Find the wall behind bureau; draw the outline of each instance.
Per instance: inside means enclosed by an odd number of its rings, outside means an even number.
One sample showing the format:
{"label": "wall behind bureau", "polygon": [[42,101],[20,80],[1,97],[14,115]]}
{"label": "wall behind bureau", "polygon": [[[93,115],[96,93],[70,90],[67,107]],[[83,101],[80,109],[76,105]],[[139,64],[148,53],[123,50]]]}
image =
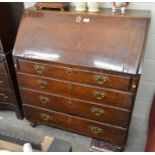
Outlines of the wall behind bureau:
{"label": "wall behind bureau", "polygon": [[[130,3],[129,7],[127,8],[131,9],[146,10],[151,10],[151,22],[149,34],[146,48],[145,53],[143,68],[142,72],[142,76],[141,78],[137,96],[135,106],[133,115],[136,117],[138,117],[143,118],[147,120],[149,115],[149,112],[152,101],[153,96],[155,93],[155,3],[148,3],[144,2],[142,3]],[[111,4],[107,2],[103,3],[100,3],[100,6],[106,8],[110,8],[111,6]],[[31,6],[35,4],[33,3],[32,3],[26,2],[28,3],[24,3],[25,7],[26,8]],[[75,3],[71,3],[71,5],[75,5]]]}

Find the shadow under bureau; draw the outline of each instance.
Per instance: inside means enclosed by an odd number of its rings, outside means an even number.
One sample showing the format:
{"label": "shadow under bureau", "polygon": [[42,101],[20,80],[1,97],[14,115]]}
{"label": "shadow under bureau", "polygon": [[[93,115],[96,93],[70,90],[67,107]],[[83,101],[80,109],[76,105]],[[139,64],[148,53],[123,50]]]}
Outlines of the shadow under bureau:
{"label": "shadow under bureau", "polygon": [[13,54],[21,94],[23,103],[25,117],[34,124],[42,123],[82,134],[88,136],[103,140],[119,146],[124,147],[127,139],[128,131],[132,113],[141,72],[141,68],[144,45],[148,30],[149,22],[149,11],[134,11],[129,10],[123,15],[111,13],[111,9],[104,9],[97,13],[78,13],[70,10],[65,11],[37,10],[26,10],[22,18]]}

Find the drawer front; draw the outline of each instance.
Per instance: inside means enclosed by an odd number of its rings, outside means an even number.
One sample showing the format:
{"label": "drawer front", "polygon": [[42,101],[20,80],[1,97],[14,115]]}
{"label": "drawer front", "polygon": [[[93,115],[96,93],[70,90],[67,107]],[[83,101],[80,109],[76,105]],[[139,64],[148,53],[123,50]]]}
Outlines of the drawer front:
{"label": "drawer front", "polygon": [[0,90],[0,102],[4,103],[8,103],[13,104],[15,103],[15,100],[12,92],[8,90]]}
{"label": "drawer front", "polygon": [[6,74],[5,62],[4,64],[4,62],[0,62],[0,74]]}
{"label": "drawer front", "polygon": [[94,72],[86,70],[82,70],[65,67],[62,67],[54,65],[46,65],[39,63],[31,62],[27,61],[19,60],[20,71],[23,72],[27,73],[40,75],[43,76],[55,78],[78,82],[92,85],[101,86],[117,89],[126,90],[128,90],[130,86],[130,77],[124,76],[111,75],[109,74],[98,72]]}
{"label": "drawer front", "polygon": [[101,122],[109,123],[115,125],[121,126],[122,127],[126,127],[128,126],[129,114],[130,114],[128,111],[124,110],[119,110],[117,109],[104,106],[96,105],[98,104],[90,103],[86,102],[71,98],[68,98],[60,96],[54,95],[55,94],[49,95],[38,92],[22,89],[21,92],[22,92],[23,100],[25,104],[29,104],[34,106],[38,106],[44,108],[52,110],[54,110],[70,114],[95,120]]}
{"label": "drawer front", "polygon": [[82,85],[64,81],[62,81],[54,79],[49,79],[41,78],[36,76],[32,76],[23,74],[18,74],[18,76],[21,87],[33,89],[49,93],[55,93],[64,96],[77,98],[90,101],[95,102],[102,104],[106,104],[111,105],[118,107],[129,109],[130,109],[132,101],[132,94],[119,91],[115,91],[108,89],[101,89],[97,87],[93,87],[86,85]]}
{"label": "drawer front", "polygon": [[4,103],[0,102],[0,110],[9,110],[16,111],[16,105],[8,103]]}
{"label": "drawer front", "polygon": [[[51,110],[47,110],[38,108],[31,107],[33,106],[24,105],[24,108],[25,116],[29,121],[38,122],[64,129],[79,133],[89,136],[93,137],[107,141],[120,145],[124,145],[125,141],[126,134],[126,130],[122,128],[119,128],[108,125],[101,123],[93,121],[87,119],[83,119],[79,117],[72,116],[70,115],[52,111]],[[35,115],[32,114],[36,113],[35,114]]]}
{"label": "drawer front", "polygon": [[10,88],[10,83],[8,77],[4,75],[0,75],[0,87],[6,88]]}

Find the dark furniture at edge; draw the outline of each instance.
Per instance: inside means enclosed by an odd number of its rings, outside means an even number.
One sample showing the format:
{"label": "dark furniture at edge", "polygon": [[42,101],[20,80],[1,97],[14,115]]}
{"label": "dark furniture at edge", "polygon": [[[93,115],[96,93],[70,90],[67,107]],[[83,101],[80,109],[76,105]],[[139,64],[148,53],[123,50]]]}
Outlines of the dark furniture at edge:
{"label": "dark furniture at edge", "polygon": [[20,96],[19,91],[19,89],[17,85],[17,81],[12,56],[12,52],[16,36],[21,15],[22,15],[23,9],[23,3],[0,3],[0,110],[14,110],[16,113],[18,118],[22,119],[23,118],[23,114]]}

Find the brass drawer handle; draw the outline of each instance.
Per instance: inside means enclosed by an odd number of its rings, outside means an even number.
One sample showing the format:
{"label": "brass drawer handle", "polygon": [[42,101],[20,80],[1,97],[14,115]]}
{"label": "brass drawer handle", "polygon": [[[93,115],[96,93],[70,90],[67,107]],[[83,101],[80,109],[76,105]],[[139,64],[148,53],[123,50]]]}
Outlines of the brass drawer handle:
{"label": "brass drawer handle", "polygon": [[39,100],[40,100],[42,104],[45,104],[49,102],[49,98],[44,96],[39,96]]}
{"label": "brass drawer handle", "polygon": [[91,126],[89,127],[92,132],[96,134],[98,134],[104,131],[100,128],[95,126]]}
{"label": "brass drawer handle", "polygon": [[95,75],[95,80],[100,84],[102,84],[108,81],[108,77],[103,75]]}
{"label": "brass drawer handle", "polygon": [[73,89],[73,85],[72,84],[68,84],[67,87],[70,91],[71,90]]}
{"label": "brass drawer handle", "polygon": [[45,121],[47,121],[52,120],[52,116],[49,115],[44,113],[41,113],[41,118]]}
{"label": "brass drawer handle", "polygon": [[3,102],[7,102],[6,101],[8,98],[8,96],[2,93],[0,93],[0,100],[2,100]]}
{"label": "brass drawer handle", "polygon": [[0,84],[3,84],[5,82],[1,80],[0,79]]}
{"label": "brass drawer handle", "polygon": [[34,68],[37,73],[41,74],[45,71],[45,67],[37,64],[33,66],[35,67]]}
{"label": "brass drawer handle", "polygon": [[72,75],[72,69],[68,69],[67,72],[68,75]]}
{"label": "brass drawer handle", "polygon": [[96,116],[100,116],[100,115],[104,114],[105,111],[103,109],[95,107],[92,107],[91,110],[92,113],[95,113]]}
{"label": "brass drawer handle", "polygon": [[76,23],[80,23],[82,19],[82,17],[81,16],[77,16],[76,19]]}
{"label": "brass drawer handle", "polygon": [[38,79],[38,83],[39,87],[44,88],[46,88],[48,86],[48,82],[47,81],[39,80]]}
{"label": "brass drawer handle", "polygon": [[100,100],[106,97],[106,93],[95,91],[93,93],[96,98],[96,99]]}

